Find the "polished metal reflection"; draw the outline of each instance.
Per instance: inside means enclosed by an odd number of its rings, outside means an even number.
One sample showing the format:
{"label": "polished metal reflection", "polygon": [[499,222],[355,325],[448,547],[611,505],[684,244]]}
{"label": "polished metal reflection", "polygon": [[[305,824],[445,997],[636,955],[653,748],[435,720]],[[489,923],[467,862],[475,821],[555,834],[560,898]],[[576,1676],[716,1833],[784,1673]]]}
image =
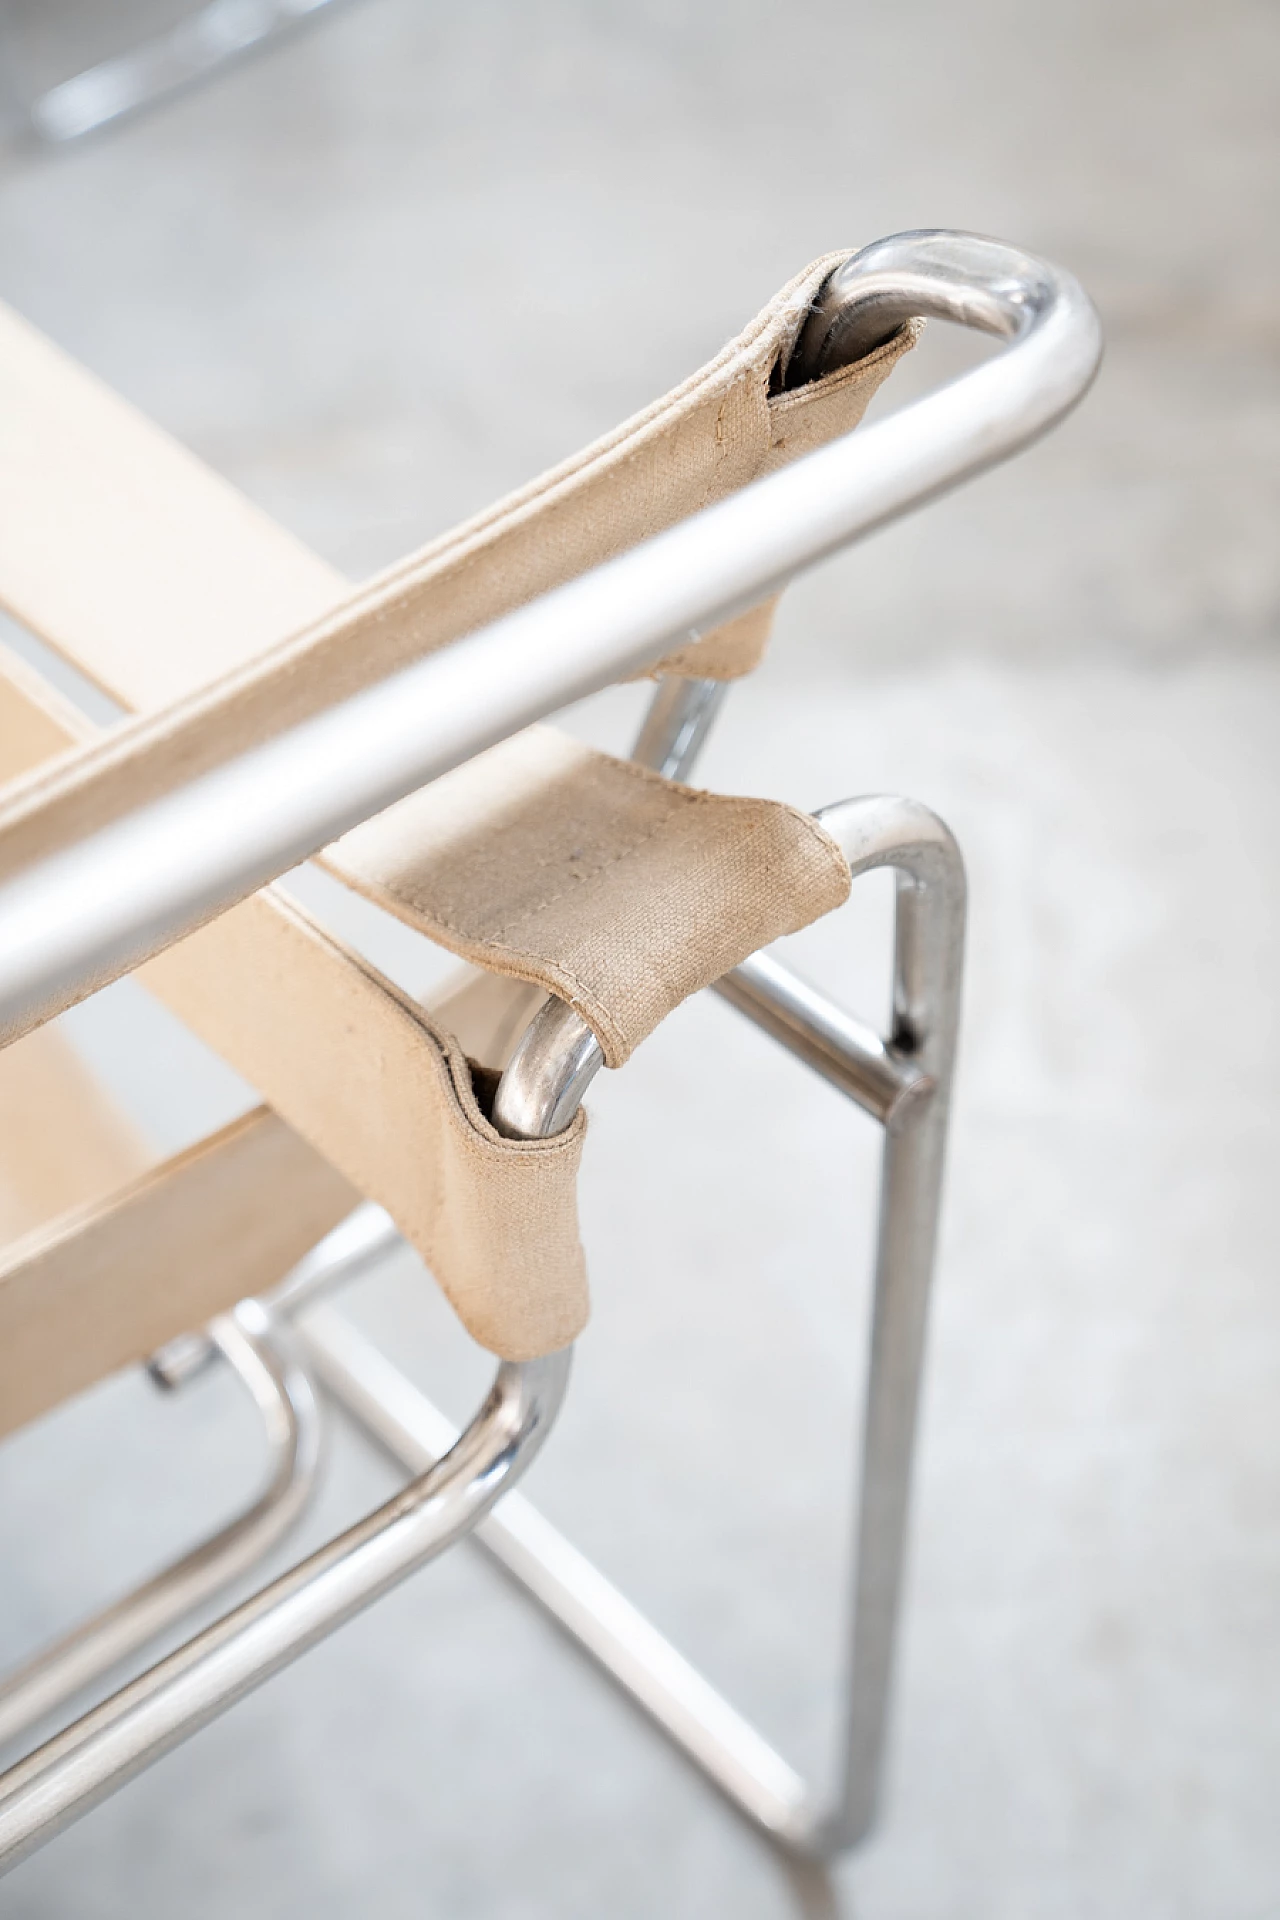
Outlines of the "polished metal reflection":
{"label": "polished metal reflection", "polygon": [[194,1638],[0,1777],[0,1869],[4,1871],[472,1529],[507,1487],[514,1484],[540,1449],[558,1413],[569,1374],[570,1354],[567,1350],[542,1359],[500,1365],[492,1390],[475,1419],[446,1456],[391,1500]]}
{"label": "polished metal reflection", "polygon": [[313,1491],[320,1452],[320,1420],[310,1382],[261,1304],[248,1300],[212,1323],[208,1339],[211,1352],[220,1353],[251,1395],[261,1415],[271,1464],[262,1492],[244,1513],[142,1586],[28,1661],[0,1684],[0,1743],[7,1743],[167,1631],[251,1569],[284,1538],[300,1518]]}
{"label": "polished metal reflection", "polygon": [[52,143],[65,143],[97,131],[124,116],[154,104],[204,78],[236,58],[271,41],[305,17],[317,13],[337,0],[210,0],[168,30],[64,80],[39,96],[29,110],[34,133]]}
{"label": "polished metal reflection", "polygon": [[[506,1496],[476,1528],[473,1540],[647,1712],[741,1810],[780,1840],[803,1848],[808,1836],[805,1783],[793,1768],[615,1586],[518,1491]],[[398,1464],[418,1474],[451,1446],[456,1429],[397,1367],[335,1308],[323,1305],[304,1314],[297,1327],[312,1367],[325,1389]]]}
{"label": "polished metal reflection", "polygon": [[[893,1032],[883,1052],[913,1088],[912,1068],[930,1085],[886,1131],[870,1357],[868,1369],[843,1748],[838,1788],[830,1806],[632,1605],[526,1503],[508,1503],[488,1523],[483,1543],[750,1820],[797,1853],[829,1855],[863,1838],[874,1814],[892,1671],[927,1300],[935,1240],[958,1005],[964,910],[963,869],[951,835],[928,810],[910,801],[878,797],[843,803],[818,815],[859,874],[882,865],[898,869]],[[453,1496],[467,1510],[403,1531],[425,1497],[430,1471],[394,1502],[212,1628],[0,1780],[0,1861],[21,1856],[476,1522],[499,1495],[466,1485]],[[450,1431],[418,1393],[329,1309],[313,1307],[301,1330],[327,1387],[403,1463],[418,1473],[449,1444]],[[601,1061],[578,1015],[550,1001],[534,1044],[510,1061],[498,1098],[512,1132],[545,1135],[567,1122]],[[373,1213],[354,1228],[348,1272],[392,1242],[386,1221]],[[294,1311],[304,1310],[344,1266],[342,1254],[312,1263],[312,1283],[282,1291]],[[801,1057],[811,1059],[814,1036],[793,1018],[770,1030]],[[774,979],[774,1000],[793,1014],[797,995]],[[460,1444],[436,1472],[464,1476]],[[562,1370],[544,1390],[557,1405],[565,1383]],[[381,1546],[384,1530],[398,1530],[393,1546]]]}
{"label": "polished metal reflection", "polygon": [[660,678],[631,753],[631,759],[671,780],[684,781],[690,772],[727,693],[727,682],[667,675]]}
{"label": "polished metal reflection", "polygon": [[[952,835],[930,810],[906,798],[874,795],[837,804],[816,815],[847,856],[852,877],[887,866],[897,873],[892,1033],[884,1041],[766,956],[754,956],[726,997],[883,1122],[884,1136],[870,1350],[868,1362],[839,1773],[831,1801],[819,1799],[786,1761],[547,1524],[519,1509],[515,1545],[496,1516],[485,1543],[746,1816],[794,1851],[824,1857],[858,1843],[874,1820],[892,1678],[927,1305],[935,1251],[962,974],[965,897],[963,864]],[[540,1031],[507,1065],[496,1103],[503,1115],[541,1116],[541,1132],[553,1131],[562,1088],[573,1111],[600,1061],[581,1018],[553,1000],[539,1015]],[[377,1393],[343,1375],[342,1337],[334,1337],[322,1357],[327,1384],[399,1458],[411,1463],[431,1426],[408,1390],[393,1389],[398,1416],[376,1414]]]}
{"label": "polished metal reflection", "polygon": [[788,391],[852,363],[888,340],[912,317],[937,318],[1012,340],[1033,328],[1055,299],[1054,270],[1032,256],[981,236],[945,230],[915,230],[877,241],[854,254],[828,277],[815,299],[784,370],[781,385]]}
{"label": "polished metal reflection", "polygon": [[[189,779],[177,737],[157,795],[80,839],[68,813],[57,843],[30,865],[10,853],[0,889],[0,1033],[11,1037],[121,973],[424,783],[568,702],[653,665],[679,638],[747,610],[819,560],[1025,446],[1077,403],[1096,371],[1102,341],[1094,309],[1073,277],[1014,249],[968,236],[924,234],[889,242],[899,275],[917,265],[922,286],[952,281],[955,315],[986,326],[998,310],[1013,340],[1006,352],[902,411],[816,451],[505,617],[249,749],[219,760]],[[164,716],[127,722],[106,745],[82,751],[81,768],[170,722]]]}
{"label": "polished metal reflection", "polygon": [[912,1059],[900,1053],[875,1032],[770,954],[765,951],[752,956],[713,985],[712,989],[894,1133],[915,1122],[920,1104],[931,1096],[935,1083]]}
{"label": "polished metal reflection", "polygon": [[[914,233],[881,243],[842,268],[800,336],[786,378],[813,378],[919,312],[1004,334],[1009,350],[917,404],[814,453],[509,616],[188,780],[177,752],[159,797],[5,875],[0,890],[0,1024],[10,1037],[154,952],[426,781],[564,704],[654,664],[683,636],[745,611],[813,563],[1028,444],[1076,404],[1095,374],[1102,342],[1094,309],[1070,274],[975,236]],[[849,1655],[847,1727],[838,1794],[826,1810],[787,1765],[659,1639],[587,1582],[576,1587],[535,1528],[520,1575],[751,1819],[797,1851],[832,1852],[865,1834],[874,1810],[893,1657],[928,1288],[936,1233],[960,977],[965,887],[955,843],[931,814],[905,800],[853,800],[821,816],[858,873],[883,864],[898,869],[893,1026],[867,1082],[890,1060],[933,1084],[897,1110],[888,1105]],[[12,1863],[471,1528],[532,1459],[559,1407],[569,1368],[567,1354],[500,1368],[490,1400],[449,1454],[391,1501],[156,1666],[0,1778],[0,1862]],[[598,1045],[573,1010],[548,1002],[506,1070],[494,1112],[508,1132],[533,1136],[566,1124],[600,1062]],[[771,1030],[815,1064],[823,1021],[772,981],[773,1008],[791,1007]],[[143,738],[155,720],[125,725]],[[756,974],[759,1007],[771,998]]]}
{"label": "polished metal reflection", "polygon": [[500,1081],[493,1107],[493,1124],[500,1133],[511,1138],[542,1138],[562,1131],[574,1118],[588,1087],[603,1064],[603,1055],[598,1039],[581,1015],[554,996],[549,995],[517,1044]]}

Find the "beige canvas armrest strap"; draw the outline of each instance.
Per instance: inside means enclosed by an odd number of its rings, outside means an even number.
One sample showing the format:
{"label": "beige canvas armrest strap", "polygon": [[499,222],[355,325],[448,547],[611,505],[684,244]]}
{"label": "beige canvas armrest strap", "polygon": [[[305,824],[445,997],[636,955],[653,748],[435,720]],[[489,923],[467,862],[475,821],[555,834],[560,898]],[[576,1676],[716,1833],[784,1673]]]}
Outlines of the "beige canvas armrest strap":
{"label": "beige canvas armrest strap", "polygon": [[[429,1263],[473,1334],[496,1351],[518,1358],[564,1344],[585,1318],[586,1295],[573,1192],[582,1131],[530,1146],[500,1140],[476,1105],[464,1057],[447,1033],[288,901],[268,890],[154,962],[146,977],[176,1011],[255,1084],[295,1129],[363,1192],[384,1204]],[[758,946],[836,904],[849,883],[835,850],[805,817],[769,804],[688,793],[541,731],[487,755],[481,820],[544,883],[507,896],[459,888],[458,798],[468,790],[468,768],[350,838],[334,856],[345,877],[460,952],[563,994],[586,1012],[615,1065],[674,1003]],[[0,598],[126,705],[152,707],[260,650],[266,627],[333,602],[337,576],[16,321],[0,339],[0,401],[19,425],[0,468],[11,539],[0,551]],[[906,340],[800,395],[770,398],[767,377],[829,261],[791,286],[710,368],[587,453],[388,575],[348,613],[248,667],[227,711],[243,715],[264,690],[367,667],[385,640],[418,652],[539,591],[853,422]],[[85,727],[31,699],[33,734],[14,743],[15,771]],[[644,900],[669,900],[673,918],[660,944],[638,938],[652,927]],[[0,744],[7,701],[25,697],[16,668],[0,705]],[[169,746],[181,752],[182,716],[165,715]],[[543,812],[552,837],[531,845],[530,820]],[[758,646],[761,620],[734,623]],[[509,890],[513,868],[492,875]]]}
{"label": "beige canvas armrest strap", "polygon": [[[499,1137],[478,1105],[465,1055],[445,1028],[276,889],[266,889],[146,965],[139,976],[362,1193],[384,1205],[431,1269],[474,1338],[507,1358],[525,1358],[564,1345],[581,1330],[589,1308],[575,1197],[585,1118],[551,1141],[515,1142]],[[698,795],[537,728],[508,745],[522,765],[522,782],[496,787],[477,762],[364,828],[365,850],[338,845],[367,891],[381,892],[403,917],[436,926],[417,900],[428,873],[453,915],[448,942],[461,952],[473,938],[500,969],[564,992],[582,1007],[616,1062],[673,1006],[756,948],[840,903],[849,890],[848,870],[833,842],[807,816],[773,803]],[[510,888],[510,925],[495,923],[488,876],[494,887]],[[477,850],[467,839],[472,802],[480,809]],[[518,880],[520,868],[542,876],[541,892]],[[674,915],[669,924],[654,924],[656,902]],[[475,850],[489,858],[464,883]]]}
{"label": "beige canvas armrest strap", "polygon": [[[518,606],[856,424],[875,391],[916,336],[912,328],[850,368],[791,394],[770,395],[770,376],[790,347],[813,292],[844,255],[836,252],[799,274],[709,365],[599,441],[356,590],[185,450],[12,313],[0,311],[0,601],[133,712],[150,712],[246,667],[258,697],[234,702],[241,726],[274,710],[277,724],[340,696]],[[754,666],[767,624],[757,612],[673,655],[666,670],[731,677]]]}
{"label": "beige canvas armrest strap", "polygon": [[[816,289],[841,256],[833,254],[799,276],[708,367],[611,435],[514,496],[384,573],[295,636],[261,652],[259,622],[238,618],[256,569],[240,581],[232,535],[236,517],[225,504],[215,523],[227,545],[221,571],[206,561],[199,578],[206,611],[196,620],[183,601],[183,567],[149,563],[147,536],[130,509],[133,481],[115,498],[109,449],[117,433],[134,435],[135,416],[125,407],[106,424],[100,388],[84,467],[93,485],[8,482],[0,506],[12,529],[0,554],[0,600],[136,712],[175,703],[119,732],[106,745],[11,794],[0,811],[0,871],[7,872],[224,760],[535,597],[857,422],[871,396],[916,335],[912,326],[855,365],[791,394],[770,395],[770,379]],[[84,638],[69,630],[86,613],[77,596],[50,587],[50,559],[100,509],[113,534],[97,536],[103,594],[115,613],[87,620]],[[0,419],[10,406],[21,423],[23,402],[12,362],[41,361],[38,385],[67,379],[67,364],[49,348],[37,353],[17,322],[0,343]],[[19,454],[64,470],[73,439],[43,443],[35,424],[12,437]],[[732,662],[684,651],[667,664],[686,672],[737,671]],[[735,623],[738,643],[759,654],[760,616]],[[197,506],[196,465],[188,459],[170,475]],[[132,437],[132,451],[149,472],[155,447]],[[310,574],[297,588],[300,606],[321,588]],[[250,543],[258,553],[262,519],[249,511]],[[301,566],[294,545],[286,571],[292,580]]]}

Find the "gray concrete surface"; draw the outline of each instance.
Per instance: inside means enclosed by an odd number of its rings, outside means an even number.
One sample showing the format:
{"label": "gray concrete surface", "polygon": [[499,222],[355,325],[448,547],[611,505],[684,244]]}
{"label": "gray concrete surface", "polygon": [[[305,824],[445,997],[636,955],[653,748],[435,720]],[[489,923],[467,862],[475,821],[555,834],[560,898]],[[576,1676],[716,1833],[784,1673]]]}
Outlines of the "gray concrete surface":
{"label": "gray concrete surface", "polygon": [[[704,765],[709,783],[816,804],[848,792],[897,787],[938,806],[966,847],[974,895],[967,1019],[887,1803],[877,1837],[828,1879],[787,1869],[480,1563],[463,1550],[422,1576],[39,1855],[0,1887],[0,1913],[28,1920],[291,1915],[940,1920],[1261,1920],[1280,1911],[1280,1300],[1275,1257],[1278,600],[1277,20],[1267,5],[966,6],[478,4],[466,9],[366,0],[165,111],[62,155],[9,145],[0,168],[0,292],[353,574],[391,558],[606,427],[700,362],[804,259],[914,223],[1000,232],[1072,264],[1104,310],[1110,359],[1088,407],[1046,446],[793,589],[768,666],[735,694]],[[871,1132],[716,1003],[685,1007],[597,1097],[583,1203],[597,1302],[568,1411],[532,1490],[801,1761],[824,1761],[873,1171]],[[0,1655],[11,1661],[226,1510],[252,1474],[252,1437],[226,1382],[212,1376],[166,1404],[126,1377],[8,1443],[0,1457]],[[233,1111],[244,1092],[124,987],[73,1016],[73,1032],[166,1145]],[[361,1289],[359,1316],[459,1411],[484,1374],[407,1258]],[[10,4],[4,17],[9,102],[103,47],[102,9]],[[796,942],[804,966],[873,1011],[883,996],[886,897],[872,884],[845,915]],[[386,1468],[339,1432],[314,1538],[391,1484]],[[885,404],[943,375],[966,350],[936,330]],[[636,695],[619,692],[571,719],[605,744],[625,741]]]}

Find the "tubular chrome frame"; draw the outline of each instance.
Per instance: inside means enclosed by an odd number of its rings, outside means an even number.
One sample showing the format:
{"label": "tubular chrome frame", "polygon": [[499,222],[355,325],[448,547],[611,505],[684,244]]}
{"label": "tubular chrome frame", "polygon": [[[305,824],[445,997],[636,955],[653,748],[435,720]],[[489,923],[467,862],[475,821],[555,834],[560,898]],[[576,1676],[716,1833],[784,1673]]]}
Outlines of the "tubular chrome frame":
{"label": "tubular chrome frame", "polygon": [[[830,444],[510,615],[188,779],[177,770],[156,798],[0,877],[0,1030],[13,1035],[141,962],[386,806],[533,721],[660,659],[674,643],[747,609],[823,558],[1027,445],[1062,417],[1087,391],[1101,354],[1098,317],[1076,280],[1056,267],[979,236],[918,231],[885,241],[846,262],[824,289],[781,377],[787,386],[839,365],[915,313],[997,332],[1011,343],[1004,354],[856,436]],[[724,995],[884,1121],[885,1146],[857,1546],[845,1746],[835,1804],[825,1813],[796,1773],[543,1521],[505,1529],[504,1562],[753,1821],[795,1851],[824,1856],[861,1838],[873,1817],[891,1671],[927,1294],[936,1230],[959,981],[964,879],[953,841],[930,813],[908,801],[860,800],[825,813],[856,874],[884,864],[899,870],[893,1032],[882,1043],[760,955],[720,985]],[[559,1409],[569,1370],[569,1352],[501,1367],[482,1410],[442,1459],[426,1467],[422,1436],[386,1439],[418,1475],[403,1492],[195,1637],[0,1777],[0,1870],[15,1862],[478,1523],[534,1457]],[[502,1078],[499,1120],[512,1133],[547,1132],[565,1124],[600,1061],[569,1010],[551,1002],[535,1019]],[[687,681],[653,717],[651,751],[664,773],[685,772],[715,706]],[[361,1397],[330,1352],[324,1370],[341,1399]]]}
{"label": "tubular chrome frame", "polygon": [[[190,779],[175,751],[163,792],[86,836],[55,842],[44,856],[4,873],[0,891],[0,1029],[13,1035],[135,965],[413,790],[548,713],[658,661],[674,642],[743,611],[831,553],[1030,443],[1076,404],[1094,377],[1102,345],[1096,313],[1075,279],[1056,267],[991,240],[964,234],[917,232],[885,240],[841,268],[841,310],[849,317],[865,297],[881,327],[887,287],[896,287],[900,308],[997,332],[1011,343],[1003,354],[896,414],[814,452],[507,616]],[[131,722],[79,757],[82,769],[118,755],[126,738],[147,739],[160,720]]]}
{"label": "tubular chrome frame", "polygon": [[500,1365],[488,1397],[470,1425],[449,1450],[389,1501],[266,1586],[0,1776],[0,1873],[4,1872],[413,1572],[469,1532],[507,1488],[515,1484],[540,1449],[560,1409],[569,1372],[571,1349],[538,1360]]}
{"label": "tubular chrome frame", "polygon": [[[884,1042],[768,955],[757,955],[714,989],[880,1121],[885,1133],[848,1635],[843,1742],[835,1793],[829,1805],[601,1573],[519,1495],[505,1500],[476,1533],[479,1542],[633,1699],[742,1814],[784,1847],[808,1857],[827,1858],[861,1841],[874,1819],[884,1745],[902,1572],[927,1304],[935,1250],[961,984],[965,896],[963,864],[952,835],[930,810],[910,800],[877,796],[838,803],[816,815],[848,856],[853,877],[887,865],[897,872],[892,1029]],[[450,1440],[449,1422],[342,1317],[328,1307],[301,1320],[299,1333],[326,1388],[400,1464],[416,1472]],[[570,1118],[603,1058],[593,1033],[573,1010],[551,997],[531,1023],[507,1066],[495,1100],[495,1123],[515,1137],[557,1132]]]}
{"label": "tubular chrome frame", "polygon": [[7,1744],[150,1643],[247,1572],[290,1532],[304,1513],[314,1488],[321,1446],[320,1418],[311,1382],[261,1304],[248,1299],[211,1323],[205,1343],[209,1353],[220,1353],[252,1397],[261,1416],[269,1452],[269,1469],[259,1497],[231,1522],[142,1585],[36,1655],[0,1682],[0,1745]]}
{"label": "tubular chrome frame", "polygon": [[666,674],[659,679],[630,757],[671,780],[682,781],[690,772],[728,692],[728,683]]}

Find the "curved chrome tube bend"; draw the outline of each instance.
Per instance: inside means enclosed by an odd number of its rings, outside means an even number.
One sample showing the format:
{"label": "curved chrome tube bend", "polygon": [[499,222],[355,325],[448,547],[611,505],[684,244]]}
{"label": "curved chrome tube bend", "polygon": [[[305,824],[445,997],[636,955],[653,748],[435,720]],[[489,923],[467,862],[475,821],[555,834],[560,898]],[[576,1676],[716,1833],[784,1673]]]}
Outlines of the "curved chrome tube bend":
{"label": "curved chrome tube bend", "polygon": [[188,1642],[0,1778],[0,1871],[8,1868],[474,1527],[535,1457],[557,1415],[568,1379],[570,1352],[528,1362],[502,1364],[483,1408],[447,1455],[391,1500]]}
{"label": "curved chrome tube bend", "polygon": [[502,1075],[494,1101],[493,1122],[498,1132],[512,1139],[542,1139],[562,1131],[571,1123],[589,1086],[604,1063],[602,1049],[591,1027],[574,1009],[553,995],[549,995],[521,1037]]}
{"label": "curved chrome tube bend", "polygon": [[1047,263],[993,239],[955,230],[915,230],[880,240],[851,255],[824,283],[798,336],[782,378],[783,390],[791,390],[858,360],[891,337],[911,318],[936,318],[1013,340],[1030,332],[1059,301],[1063,276]]}
{"label": "curved chrome tube bend", "polygon": [[[912,1124],[935,1094],[937,1066],[949,1071],[950,1059],[938,1062],[938,1033],[954,1020],[962,953],[965,890],[962,860],[950,831],[926,806],[898,796],[865,796],[821,808],[814,816],[847,854],[852,878],[883,865],[898,870],[897,953],[893,1031],[878,1063],[861,1033],[855,1044],[864,1051],[863,1073],[880,1068],[883,1087],[846,1089],[895,1132]],[[515,1048],[498,1086],[492,1115],[498,1131],[511,1138],[544,1138],[567,1128],[604,1061],[599,1041],[585,1019],[557,996],[548,996]],[[713,987],[759,1021],[767,995],[775,1010],[804,984],[777,962],[759,954]],[[796,1025],[763,1020],[797,1052]],[[740,978],[743,988],[756,987],[754,1006],[734,985]]]}
{"label": "curved chrome tube bend", "polygon": [[241,1515],[150,1580],[31,1659],[0,1684],[0,1743],[7,1743],[156,1638],[252,1568],[289,1532],[303,1513],[313,1490],[320,1453],[320,1417],[310,1380],[259,1303],[246,1300],[211,1324],[208,1337],[252,1396],[262,1417],[271,1464],[261,1494]]}

